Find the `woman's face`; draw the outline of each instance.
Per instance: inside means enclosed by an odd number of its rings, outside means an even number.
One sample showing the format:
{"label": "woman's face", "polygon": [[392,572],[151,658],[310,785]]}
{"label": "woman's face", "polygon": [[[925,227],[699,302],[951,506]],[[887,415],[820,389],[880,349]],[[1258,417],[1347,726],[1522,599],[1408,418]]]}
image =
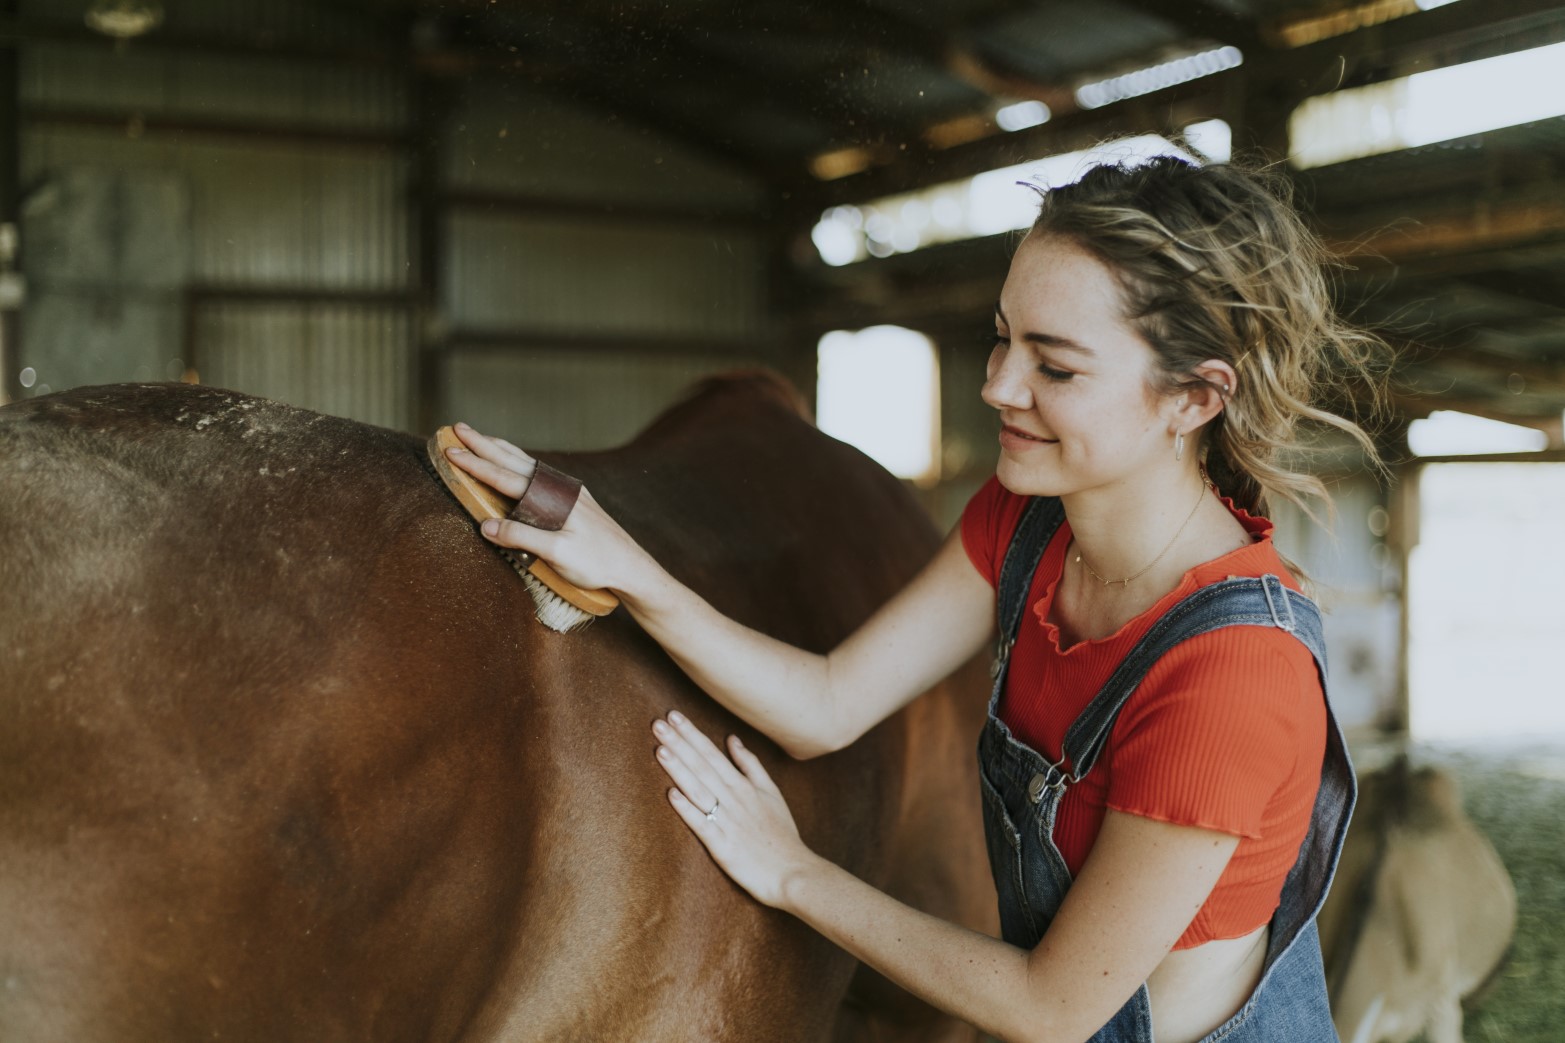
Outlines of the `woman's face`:
{"label": "woman's face", "polygon": [[1174,413],[1171,400],[1150,391],[1149,379],[1156,356],[1123,315],[1118,283],[1108,267],[1067,238],[1033,236],[1024,241],[1014,257],[996,311],[996,340],[981,397],[1000,412],[1002,427],[997,475],[1006,488],[1021,495],[1064,495],[1134,482],[1151,468],[1171,466]]}

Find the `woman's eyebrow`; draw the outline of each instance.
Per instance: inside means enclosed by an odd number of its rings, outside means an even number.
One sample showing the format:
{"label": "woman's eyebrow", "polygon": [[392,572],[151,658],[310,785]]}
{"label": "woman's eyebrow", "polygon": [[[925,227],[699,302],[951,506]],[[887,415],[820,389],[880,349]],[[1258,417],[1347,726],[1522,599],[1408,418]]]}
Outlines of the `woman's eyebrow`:
{"label": "woman's eyebrow", "polygon": [[[1092,349],[1069,338],[1045,332],[1029,332],[1022,334],[1022,340],[1042,346],[1077,352],[1088,356],[1096,354]],[[996,317],[1005,325],[1009,325],[1009,321],[998,303],[995,308]]]}

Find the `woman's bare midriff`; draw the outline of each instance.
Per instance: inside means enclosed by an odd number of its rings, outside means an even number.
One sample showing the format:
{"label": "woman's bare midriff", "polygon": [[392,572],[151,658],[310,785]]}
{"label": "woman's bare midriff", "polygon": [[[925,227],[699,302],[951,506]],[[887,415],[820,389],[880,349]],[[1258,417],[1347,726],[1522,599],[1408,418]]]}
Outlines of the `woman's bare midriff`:
{"label": "woman's bare midriff", "polygon": [[1154,971],[1147,982],[1155,1043],[1195,1043],[1231,1018],[1249,998],[1260,979],[1269,937],[1269,925],[1265,925],[1240,938],[1212,941],[1193,948],[1171,952]]}

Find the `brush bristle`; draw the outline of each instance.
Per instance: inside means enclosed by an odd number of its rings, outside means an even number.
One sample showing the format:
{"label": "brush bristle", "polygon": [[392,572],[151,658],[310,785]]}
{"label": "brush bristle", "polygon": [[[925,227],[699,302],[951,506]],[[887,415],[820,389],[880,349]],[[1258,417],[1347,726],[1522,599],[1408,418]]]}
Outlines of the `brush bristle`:
{"label": "brush bristle", "polygon": [[535,576],[517,559],[501,548],[500,553],[519,575],[535,604],[535,616],[546,627],[559,633],[571,633],[584,628],[594,620],[594,616],[563,599]]}

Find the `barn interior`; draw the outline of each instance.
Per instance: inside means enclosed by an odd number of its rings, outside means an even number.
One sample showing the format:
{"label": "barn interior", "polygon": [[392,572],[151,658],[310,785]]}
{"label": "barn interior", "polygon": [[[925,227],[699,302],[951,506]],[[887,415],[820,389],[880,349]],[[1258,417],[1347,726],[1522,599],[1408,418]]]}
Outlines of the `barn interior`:
{"label": "barn interior", "polygon": [[1061,183],[1097,156],[1173,151],[1205,161],[1264,154],[1292,182],[1299,206],[1339,257],[1338,306],[1397,348],[1389,414],[1376,430],[1390,473],[1371,473],[1357,454],[1327,441],[1308,454],[1338,501],[1330,534],[1289,508],[1278,510],[1279,542],[1313,575],[1327,610],[1334,699],[1361,765],[1372,770],[1409,749],[1462,775],[1471,812],[1495,841],[1523,899],[1517,948],[1494,993],[1467,1018],[1468,1040],[1544,1040],[1565,1013],[1565,951],[1537,925],[1565,909],[1554,856],[1539,847],[1565,796],[1565,701],[1550,652],[1565,564],[1557,539],[1565,491],[1565,7],[1546,0],[1018,0],[572,0],[0,0],[0,404],[88,384],[186,379],[422,434],[458,418],[532,448],[588,449],[625,442],[702,375],[761,365],[781,371],[815,403],[823,427],[849,441],[870,409],[901,408],[897,469],[944,527],[994,469],[996,418],[978,398],[995,298],[1034,196],[1017,182]]}

